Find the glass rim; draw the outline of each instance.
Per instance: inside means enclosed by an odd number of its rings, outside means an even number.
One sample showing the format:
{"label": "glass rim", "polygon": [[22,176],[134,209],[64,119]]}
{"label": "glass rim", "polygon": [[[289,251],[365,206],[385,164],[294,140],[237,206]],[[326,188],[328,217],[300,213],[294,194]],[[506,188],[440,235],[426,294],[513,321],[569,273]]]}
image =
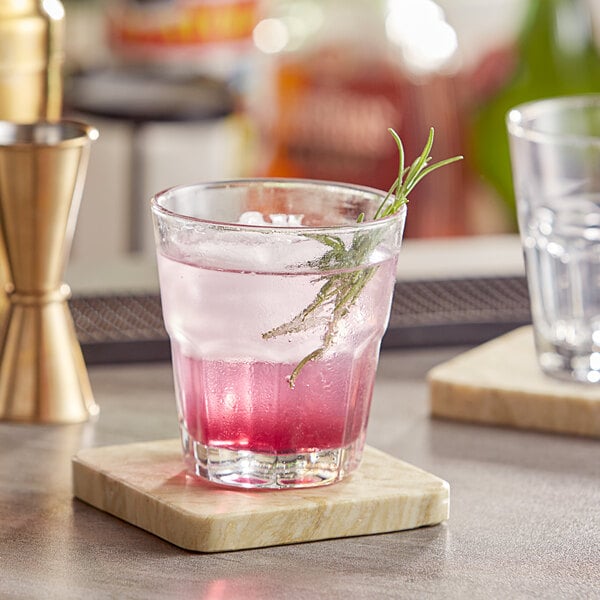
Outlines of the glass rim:
{"label": "glass rim", "polygon": [[[333,225],[305,226],[235,223],[228,221],[215,220],[184,215],[166,208],[159,203],[160,198],[164,197],[171,193],[184,190],[246,187],[250,184],[270,184],[283,187],[332,188],[339,189],[380,198],[383,203],[389,192],[366,186],[335,181],[295,178],[259,177],[251,178],[237,178],[178,185],[167,188],[153,195],[150,200],[151,210],[158,215],[179,220],[189,223],[213,226],[223,230],[256,232],[257,233],[285,233],[337,231],[351,232],[357,230],[374,229],[379,228],[404,216],[407,209],[406,203],[395,213],[386,217],[360,222]],[[389,198],[394,199],[393,193]]]}
{"label": "glass rim", "polygon": [[43,120],[30,123],[22,123],[0,120],[0,148],[6,148],[10,147],[19,148],[41,147],[74,146],[97,140],[99,136],[99,132],[97,128],[85,122],[71,119],[62,119],[55,121]]}
{"label": "glass rim", "polygon": [[572,133],[551,133],[538,130],[534,124],[538,118],[547,115],[564,113],[579,108],[596,108],[600,115],[600,94],[581,94],[583,95],[560,96],[529,101],[515,106],[508,111],[505,120],[509,135],[535,143],[545,143],[563,145],[588,146],[600,146],[600,135]]}

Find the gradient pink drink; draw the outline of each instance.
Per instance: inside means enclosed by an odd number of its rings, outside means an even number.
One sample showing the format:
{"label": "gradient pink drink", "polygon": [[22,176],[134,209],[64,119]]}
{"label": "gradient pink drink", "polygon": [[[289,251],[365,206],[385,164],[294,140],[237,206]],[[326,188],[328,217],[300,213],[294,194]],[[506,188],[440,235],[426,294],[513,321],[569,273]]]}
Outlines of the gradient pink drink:
{"label": "gradient pink drink", "polygon": [[[158,262],[164,318],[172,345],[175,384],[184,453],[190,472],[220,483],[249,487],[291,487],[320,485],[338,480],[357,467],[362,455],[380,345],[388,319],[398,251],[393,244],[398,235],[389,244],[380,231],[366,263],[342,273],[358,273],[370,268],[372,276],[336,326],[333,341],[321,355],[307,362],[290,386],[290,376],[302,359],[321,346],[330,321],[328,311],[317,311],[286,335],[264,336],[283,323],[291,322],[321,293],[324,283],[340,271],[320,272],[317,267],[327,249],[322,240],[298,227],[266,232],[259,227],[240,228],[233,241],[220,230],[195,234],[193,228],[162,236],[170,242],[158,245]],[[353,239],[349,235],[343,242],[349,245]]]}
{"label": "gradient pink drink", "polygon": [[[335,353],[319,361],[309,362],[299,376],[293,390],[288,383],[289,376],[307,348],[311,349],[319,343],[319,336],[307,334],[303,343],[262,339],[261,333],[295,315],[318,289],[313,282],[314,275],[283,276],[215,271],[177,262],[161,256],[159,260],[161,281],[164,281],[163,306],[167,322],[178,324],[171,328],[175,374],[179,383],[178,395],[183,423],[191,438],[203,444],[229,449],[284,454],[345,447],[359,440],[367,420],[380,340],[389,308],[389,297],[382,297],[382,288],[390,296],[380,280],[389,278],[395,262],[391,259],[381,265],[356,309],[354,322],[348,321],[348,328]],[[262,299],[253,293],[257,287],[269,287],[271,298],[282,298],[276,305],[265,312]],[[254,356],[236,349],[236,342],[248,337],[254,349]],[[216,335],[227,341],[225,347],[217,348]],[[359,345],[356,333],[362,337]]]}
{"label": "gradient pink drink", "polygon": [[[366,423],[373,382],[373,361],[362,360],[356,362],[360,376],[347,379],[352,367],[352,358],[333,359],[317,364],[309,364],[294,389],[285,384],[279,385],[294,368],[294,364],[212,361],[187,357],[174,349],[175,368],[182,387],[180,391],[182,420],[190,437],[205,445],[232,450],[247,450],[260,453],[283,454],[305,453],[325,449],[335,449],[348,446],[359,439]],[[335,388],[325,396],[321,373],[323,367],[330,371]]]}

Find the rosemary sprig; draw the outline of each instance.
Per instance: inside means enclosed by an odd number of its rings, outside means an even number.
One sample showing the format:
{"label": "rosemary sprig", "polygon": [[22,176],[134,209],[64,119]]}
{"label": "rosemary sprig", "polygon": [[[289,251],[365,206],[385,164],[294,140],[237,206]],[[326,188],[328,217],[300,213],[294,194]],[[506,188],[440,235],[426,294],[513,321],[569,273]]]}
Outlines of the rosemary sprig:
{"label": "rosemary sprig", "polygon": [[[326,325],[320,346],[302,359],[296,366],[288,379],[290,387],[294,388],[298,376],[306,364],[321,357],[332,344],[339,324],[354,304],[367,284],[375,274],[378,267],[374,266],[359,270],[360,266],[380,242],[377,236],[369,232],[355,234],[348,249],[341,237],[324,234],[307,234],[307,236],[323,244],[327,249],[323,256],[308,265],[324,271],[342,271],[329,275],[324,275],[317,280],[323,283],[313,301],[291,320],[264,333],[262,338],[270,339],[284,335],[289,335],[322,326],[325,319]],[[388,129],[397,144],[399,155],[399,164],[398,175],[375,214],[373,220],[381,219],[396,214],[409,200],[409,194],[422,179],[434,170],[462,159],[462,156],[457,156],[431,164],[430,152],[433,146],[434,136],[434,129],[430,128],[427,142],[421,153],[409,166],[405,166],[405,154],[403,144],[398,134],[392,128]],[[362,212],[356,222],[364,222],[365,216]]]}

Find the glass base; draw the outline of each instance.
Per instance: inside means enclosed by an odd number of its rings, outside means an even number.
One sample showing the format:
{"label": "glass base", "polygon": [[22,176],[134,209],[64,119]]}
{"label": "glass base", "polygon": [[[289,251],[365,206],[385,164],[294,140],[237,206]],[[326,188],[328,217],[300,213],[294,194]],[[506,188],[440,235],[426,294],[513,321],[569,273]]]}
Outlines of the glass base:
{"label": "glass base", "polygon": [[549,376],[565,381],[592,384],[600,383],[600,353],[592,352],[579,353],[570,349],[556,347],[551,350],[542,351],[538,353],[538,359],[542,370]]}
{"label": "glass base", "polygon": [[343,448],[318,450],[306,453],[280,454],[275,455],[242,450],[233,450],[206,446],[182,432],[183,449],[189,473],[217,484],[245,488],[278,489],[317,487],[332,484],[344,478],[359,466],[364,446],[364,440],[358,440],[352,444]]}

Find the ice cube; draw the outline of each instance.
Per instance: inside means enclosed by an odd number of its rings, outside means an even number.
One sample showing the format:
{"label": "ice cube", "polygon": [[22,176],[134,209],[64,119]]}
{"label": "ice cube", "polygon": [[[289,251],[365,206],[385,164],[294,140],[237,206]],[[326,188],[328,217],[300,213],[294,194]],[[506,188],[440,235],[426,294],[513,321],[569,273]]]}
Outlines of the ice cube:
{"label": "ice cube", "polygon": [[264,219],[263,215],[257,211],[247,211],[241,214],[238,221],[240,224],[253,225],[270,225]]}
{"label": "ice cube", "polygon": [[257,211],[247,211],[241,214],[238,221],[240,224],[261,226],[282,227],[301,227],[304,214],[285,214],[277,213],[268,215],[270,221],[266,221],[264,215]]}
{"label": "ice cube", "polygon": [[271,223],[273,226],[302,227],[303,214],[298,215],[292,214],[270,214]]}

